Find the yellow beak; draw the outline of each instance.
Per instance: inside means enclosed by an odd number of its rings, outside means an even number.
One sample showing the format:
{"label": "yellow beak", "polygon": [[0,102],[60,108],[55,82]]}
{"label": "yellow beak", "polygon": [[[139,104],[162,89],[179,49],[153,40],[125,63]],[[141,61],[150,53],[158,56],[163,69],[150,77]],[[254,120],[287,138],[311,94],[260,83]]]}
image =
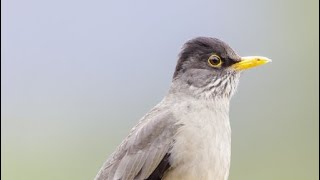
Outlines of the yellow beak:
{"label": "yellow beak", "polygon": [[236,70],[240,71],[248,69],[265,64],[272,61],[271,60],[271,59],[265,57],[257,56],[250,56],[246,57],[242,57],[240,61],[232,65],[232,67]]}

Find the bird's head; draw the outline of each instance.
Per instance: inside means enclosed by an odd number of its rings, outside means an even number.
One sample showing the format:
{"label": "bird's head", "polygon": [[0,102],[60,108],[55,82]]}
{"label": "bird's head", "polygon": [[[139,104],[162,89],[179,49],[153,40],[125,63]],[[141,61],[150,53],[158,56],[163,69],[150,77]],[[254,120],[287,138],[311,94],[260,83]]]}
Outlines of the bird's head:
{"label": "bird's head", "polygon": [[[192,94],[208,98],[215,97],[231,97],[235,91],[237,86],[241,71],[264,64],[271,60],[267,58],[258,56],[245,57],[241,57],[226,43],[216,38],[198,37],[185,43],[179,56],[173,79],[173,84],[177,85],[179,90],[187,89],[192,91]],[[175,87],[176,91],[177,87]]]}

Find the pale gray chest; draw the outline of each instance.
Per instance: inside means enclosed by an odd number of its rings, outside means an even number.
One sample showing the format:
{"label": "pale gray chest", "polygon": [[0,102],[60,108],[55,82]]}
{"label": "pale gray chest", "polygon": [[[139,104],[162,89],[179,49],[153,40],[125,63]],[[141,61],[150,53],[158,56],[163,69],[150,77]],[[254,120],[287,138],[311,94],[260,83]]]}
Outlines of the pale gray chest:
{"label": "pale gray chest", "polygon": [[223,100],[209,101],[191,100],[174,107],[174,114],[178,119],[178,123],[183,124],[176,134],[174,144],[171,153],[172,171],[167,174],[166,179],[201,179],[206,180],[208,179],[223,180],[228,178],[230,164],[231,146],[231,133],[228,115],[228,101]]}

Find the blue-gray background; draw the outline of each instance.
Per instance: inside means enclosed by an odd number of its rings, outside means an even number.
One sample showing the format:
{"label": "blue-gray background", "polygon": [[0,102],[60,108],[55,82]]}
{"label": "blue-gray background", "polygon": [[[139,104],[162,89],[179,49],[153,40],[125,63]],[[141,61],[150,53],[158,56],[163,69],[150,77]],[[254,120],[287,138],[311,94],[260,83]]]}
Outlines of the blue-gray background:
{"label": "blue-gray background", "polygon": [[319,63],[319,35],[318,0],[224,1],[109,1],[95,0],[91,1],[77,0],[2,0],[2,6],[1,57],[2,55],[1,90],[1,157],[2,178],[8,180],[22,180],[92,179],[95,175],[103,162],[128,133],[130,129],[145,113],[162,99],[168,89],[174,69],[178,52],[185,41],[196,36],[211,36],[220,38],[227,42],[241,55],[263,55],[273,59],[273,63],[245,72],[242,76],[238,92],[232,100],[230,113],[232,129],[232,165],[230,175],[230,180],[285,180],[317,179],[319,175],[318,171],[319,97],[318,67]]}

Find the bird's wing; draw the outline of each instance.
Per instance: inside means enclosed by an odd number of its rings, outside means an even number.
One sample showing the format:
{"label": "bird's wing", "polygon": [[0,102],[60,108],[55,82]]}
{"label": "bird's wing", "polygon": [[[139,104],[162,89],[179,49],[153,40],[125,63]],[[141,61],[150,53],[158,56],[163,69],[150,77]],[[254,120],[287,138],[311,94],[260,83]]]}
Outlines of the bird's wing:
{"label": "bird's wing", "polygon": [[176,132],[178,126],[174,117],[170,112],[156,108],[148,114],[133,128],[128,136],[121,144],[105,163],[95,178],[97,180],[143,180],[147,179],[152,180],[161,179],[165,171],[170,167],[169,160],[169,152],[174,139],[173,137]]}

